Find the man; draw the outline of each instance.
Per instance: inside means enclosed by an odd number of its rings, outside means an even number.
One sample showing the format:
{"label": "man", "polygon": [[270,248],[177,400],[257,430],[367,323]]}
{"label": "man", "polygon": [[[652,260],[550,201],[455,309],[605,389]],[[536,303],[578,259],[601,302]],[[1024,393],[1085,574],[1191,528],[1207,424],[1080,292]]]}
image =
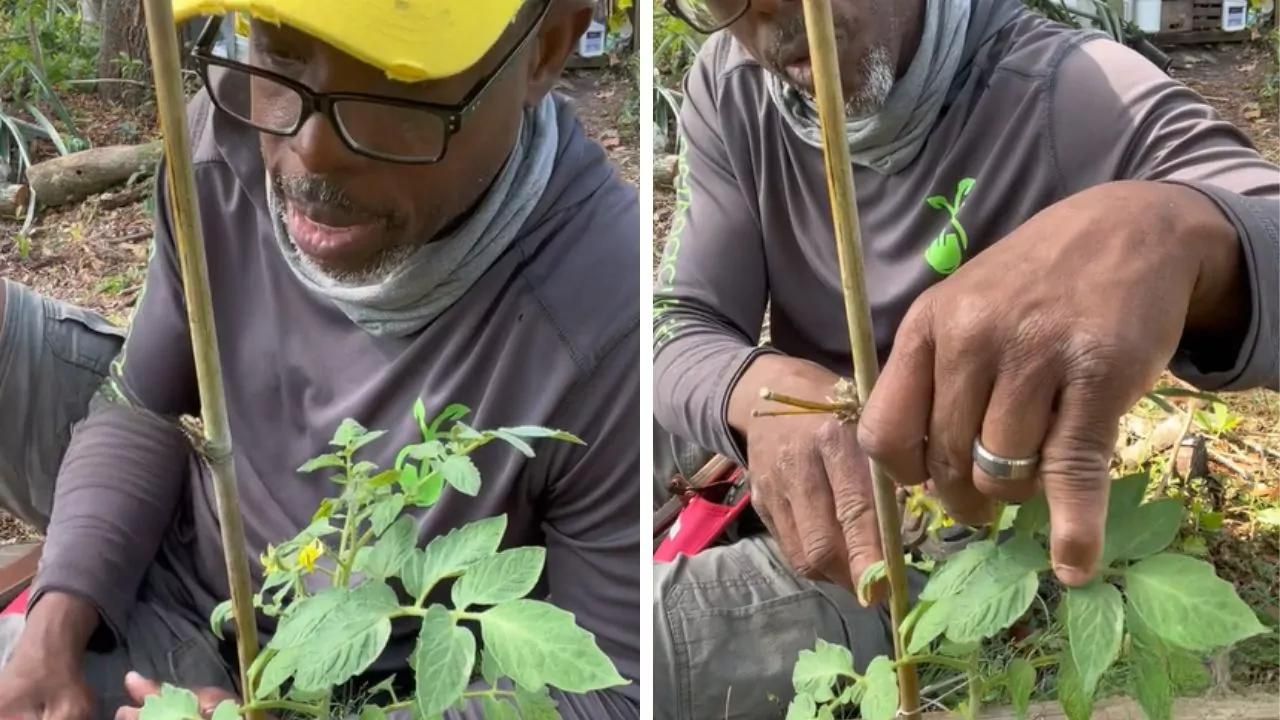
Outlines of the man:
{"label": "man", "polygon": [[[753,416],[762,388],[816,401],[830,396],[838,377],[852,374],[801,3],[776,0],[683,0],[669,5],[702,31],[724,30],[708,40],[686,82],[679,212],[656,282],[655,415],[666,430],[748,466],[754,507],[770,531],[655,570],[655,709],[657,718],[760,718],[780,715],[790,695],[790,668],[817,637],[850,646],[859,667],[892,650],[884,605],[865,610],[848,590],[881,555],[867,469],[870,455],[903,486],[930,482],[955,519],[971,524],[989,522],[994,501],[1024,501],[1042,488],[1053,511],[1051,551],[1056,577],[1075,587],[1094,576],[1099,559],[1117,420],[1167,367],[1203,389],[1277,388],[1279,171],[1196,95],[1117,42],[1047,21],[1012,0],[833,0],[874,327],[883,374],[858,424],[842,425],[827,415]],[[767,306],[772,344],[757,346]]]}
{"label": "man", "polygon": [[[478,428],[528,424],[567,429],[588,445],[542,443],[535,460],[492,447],[474,455],[484,482],[478,498],[447,492],[432,510],[417,517],[421,543],[473,520],[507,513],[506,546],[543,545],[547,571],[536,593],[573,613],[632,684],[588,695],[556,697],[569,718],[638,718],[638,225],[637,200],[552,88],[593,10],[588,0],[340,2],[175,0],[176,17],[253,11],[249,64],[211,56],[212,31],[196,51],[208,85],[190,107],[194,162],[249,555],[296,535],[335,486],[295,470],[323,449],[345,417],[388,432],[364,457],[386,468],[419,431],[410,411],[419,397],[430,409],[461,402]],[[201,690],[206,699],[235,691],[234,647],[216,642],[206,629],[211,609],[228,594],[210,476],[195,458],[173,419],[200,411],[171,219],[161,211],[146,288],[125,342],[96,316],[5,282],[0,333],[1,484],[6,508],[49,531],[24,631],[0,675],[0,715],[63,720],[109,719],[122,705],[135,707],[160,681]],[[363,681],[405,680],[414,637],[401,628]],[[90,409],[90,397],[105,375],[105,387]],[[449,717],[479,717],[476,707]],[[168,207],[163,185],[156,207]]]}

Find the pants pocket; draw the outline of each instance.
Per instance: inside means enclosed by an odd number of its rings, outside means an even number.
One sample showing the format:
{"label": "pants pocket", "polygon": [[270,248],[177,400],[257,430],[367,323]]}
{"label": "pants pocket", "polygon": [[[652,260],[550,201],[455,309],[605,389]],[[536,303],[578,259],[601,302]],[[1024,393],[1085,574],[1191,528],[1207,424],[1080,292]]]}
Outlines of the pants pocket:
{"label": "pants pocket", "polygon": [[95,374],[100,378],[107,374],[113,361],[120,351],[125,334],[124,330],[113,325],[96,312],[48,298],[44,298],[46,321],[45,340],[54,356],[66,363],[70,363]]}

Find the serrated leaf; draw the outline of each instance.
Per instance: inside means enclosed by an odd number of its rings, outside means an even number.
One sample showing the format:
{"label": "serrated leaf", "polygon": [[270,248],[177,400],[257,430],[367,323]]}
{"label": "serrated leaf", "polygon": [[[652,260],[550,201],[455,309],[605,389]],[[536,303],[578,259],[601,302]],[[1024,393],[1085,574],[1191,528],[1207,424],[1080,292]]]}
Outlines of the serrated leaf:
{"label": "serrated leaf", "polygon": [[308,461],[298,468],[297,472],[302,473],[308,473],[327,468],[344,468],[346,464],[343,458],[335,454],[325,454],[312,459]]}
{"label": "serrated leaf", "polygon": [[863,682],[866,688],[861,703],[861,714],[864,720],[892,720],[896,717],[899,706],[897,675],[890,660],[882,655],[872,660],[867,669]]}
{"label": "serrated leaf", "polygon": [[141,710],[140,720],[202,720],[198,700],[193,692],[164,683],[160,693],[147,698]]}
{"label": "serrated leaf", "polygon": [[885,562],[881,560],[873,564],[864,572],[859,580],[857,591],[857,597],[864,606],[869,605],[871,599],[869,594],[873,586],[887,576],[887,571]]}
{"label": "serrated leaf", "polygon": [[1116,560],[1137,560],[1162,551],[1168,547],[1176,537],[1182,522],[1184,510],[1180,501],[1172,499],[1165,499],[1141,505],[1119,520],[1107,524],[1102,564],[1109,565]]}
{"label": "serrated leaf", "polygon": [[1070,653],[1064,653],[1059,656],[1059,668],[1057,692],[1059,702],[1068,720],[1091,720],[1094,702],[1092,694],[1085,692],[1080,675],[1071,658]]}
{"label": "serrated leaf", "polygon": [[998,546],[995,556],[989,562],[988,568],[999,577],[1017,577],[1026,572],[1040,573],[1050,568],[1050,555],[1041,543],[1028,535],[1016,535]]}
{"label": "serrated leaf", "polygon": [[455,609],[464,610],[473,605],[493,605],[525,597],[536,585],[542,573],[546,553],[543,547],[522,547],[503,551],[491,557],[480,560],[470,566],[452,588],[452,598]]}
{"label": "serrated leaf", "polygon": [[533,688],[548,685],[573,693],[583,693],[627,684],[597,644],[593,635],[575,624],[573,614],[547,603],[524,599],[496,606],[480,615],[484,646],[490,649],[509,677],[522,686]]}
{"label": "serrated leaf", "polygon": [[354,570],[373,578],[384,580],[401,574],[404,565],[415,548],[418,538],[418,529],[416,520],[410,516],[400,516],[372,547],[364,548],[357,554],[354,565]]}
{"label": "serrated leaf", "polygon": [[521,720],[520,714],[514,705],[508,703],[490,696],[481,696],[482,717],[486,720]]}
{"label": "serrated leaf", "polygon": [[1094,695],[1099,679],[1118,657],[1124,630],[1124,605],[1119,591],[1108,583],[1097,581],[1081,588],[1068,588],[1063,599],[1070,651],[1075,667],[1078,672],[1083,692],[1090,696]]}
{"label": "serrated leaf", "polygon": [[282,618],[268,646],[279,651],[301,645],[310,639],[333,611],[347,599],[348,591],[337,589],[331,589],[303,599],[292,605]]}
{"label": "serrated leaf", "polygon": [[814,698],[804,694],[795,696],[789,704],[785,720],[816,720],[817,708],[817,704]]}
{"label": "serrated leaf", "polygon": [[860,705],[865,694],[866,685],[861,682],[846,683],[837,700],[838,705],[846,707],[855,707]]}
{"label": "serrated leaf", "polygon": [[447,422],[460,419],[466,416],[470,411],[468,407],[458,404],[451,404],[444,409],[432,422],[426,434],[428,440],[434,439],[439,432],[440,427]]}
{"label": "serrated leaf", "polygon": [[1018,720],[1026,720],[1036,681],[1036,672],[1034,666],[1024,658],[1015,658],[1010,662],[1006,672],[1006,682],[1010,695],[1012,704]]}
{"label": "serrated leaf", "polygon": [[971,545],[950,558],[930,578],[920,596],[921,600],[937,601],[955,595],[961,591],[972,574],[988,559],[996,552],[996,545],[989,541],[981,541]]}
{"label": "serrated leaf", "polygon": [[444,444],[437,440],[424,441],[426,442],[408,446],[405,450],[407,457],[417,461],[432,460],[442,457],[445,453],[445,448]]}
{"label": "serrated leaf", "polygon": [[353,439],[350,448],[352,452],[360,449],[366,446],[385,435],[388,432],[384,430],[379,430],[375,431],[369,431]]}
{"label": "serrated leaf", "polygon": [[1017,534],[1029,536],[1043,531],[1049,525],[1049,508],[1045,495],[1041,493],[1019,507],[1013,524],[1013,528]]}
{"label": "serrated leaf", "polygon": [[367,482],[368,487],[375,489],[379,489],[396,484],[402,478],[402,471],[393,468],[385,470],[370,478]]}
{"label": "serrated leaf", "polygon": [[811,695],[819,704],[835,699],[834,686],[842,678],[854,678],[853,658],[848,648],[818,639],[814,650],[800,650],[796,664],[793,667],[792,680],[795,693]]}
{"label": "serrated leaf", "polygon": [[575,435],[565,431],[532,426],[519,426],[501,429],[505,432],[525,439],[553,439],[579,445],[586,445],[586,443]]}
{"label": "serrated leaf", "polygon": [[502,440],[514,448],[522,454],[529,458],[535,458],[535,453],[532,447],[526,442],[518,436],[504,430],[496,430],[491,433],[494,437]]}
{"label": "serrated leaf", "polygon": [[908,649],[910,653],[918,653],[925,649],[938,637],[944,633],[950,621],[954,598],[948,598],[933,603],[918,619],[912,632]]}
{"label": "serrated leaf", "polygon": [[456,625],[448,610],[438,605],[431,605],[424,615],[413,657],[413,666],[416,682],[415,708],[418,717],[430,717],[451,707],[461,698],[470,678],[476,651],[475,639],[471,632]]}
{"label": "serrated leaf", "polygon": [[1157,636],[1172,645],[1197,652],[1205,652],[1234,644],[1242,640],[1267,631],[1229,583],[1217,577],[1212,566],[1205,562],[1184,556],[1165,553],[1147,558],[1130,567],[1125,575],[1127,597],[1134,610]]}
{"label": "serrated leaf", "polygon": [[515,703],[519,709],[522,720],[560,720],[561,716],[558,711],[558,705],[545,688],[535,691],[517,687],[515,691]]}
{"label": "serrated leaf", "polygon": [[[296,647],[281,651],[277,651],[272,648],[259,655],[259,660],[263,660],[270,652],[270,657],[266,661],[255,687],[254,699],[259,700],[272,696],[282,685],[289,678],[295,673],[300,657],[300,648]],[[259,665],[256,660],[254,666]]]}
{"label": "serrated leaf", "polygon": [[399,517],[404,508],[405,499],[403,495],[393,494],[378,501],[370,516],[370,523],[371,529],[375,536],[381,536]]}
{"label": "serrated leaf", "polygon": [[[361,461],[353,466],[351,474],[353,478],[364,478],[367,484],[369,474],[377,470],[377,465],[369,461]],[[384,433],[381,431],[375,435],[379,436]]]}
{"label": "serrated leaf", "polygon": [[473,497],[478,494],[480,488],[481,480],[479,471],[472,460],[464,455],[455,455],[446,459],[439,469],[445,481],[461,493]]}
{"label": "serrated leaf", "polygon": [[420,597],[443,578],[459,573],[477,561],[495,554],[505,532],[507,524],[506,515],[501,515],[471,523],[431,540],[423,551],[412,554],[402,569],[401,578],[407,591],[416,598]]}
{"label": "serrated leaf", "polygon": [[361,436],[368,432],[363,425],[353,419],[348,418],[343,421],[337,429],[330,443],[333,446],[344,448]]}
{"label": "serrated leaf", "polygon": [[486,648],[481,651],[481,669],[482,677],[486,684],[491,687],[496,687],[499,679],[505,676],[500,665],[489,650]]}
{"label": "serrated leaf", "polygon": [[965,592],[955,598],[955,606],[951,611],[945,637],[954,642],[977,642],[1007,628],[1023,616],[1034,600],[1039,585],[1036,573],[1025,571],[1020,575],[1012,574],[1009,568],[993,568],[988,565],[981,568],[973,575]]}
{"label": "serrated leaf", "polygon": [[1130,606],[1126,606],[1126,617],[1130,638],[1129,650],[1130,682],[1130,692],[1142,708],[1148,720],[1172,720],[1173,696],[1168,648],[1146,625]]}
{"label": "serrated leaf", "polygon": [[238,704],[232,700],[225,700],[218,704],[214,711],[211,720],[238,720],[240,714]]}
{"label": "serrated leaf", "polygon": [[224,637],[223,628],[225,624],[233,619],[233,607],[231,599],[218,604],[210,615],[210,625],[214,636],[221,640],[225,639]]}
{"label": "serrated leaf", "polygon": [[367,582],[353,590],[344,592],[345,599],[326,620],[322,632],[315,635],[307,642],[297,646],[298,657],[293,689],[303,692],[320,691],[337,686],[366,671],[385,649],[391,633],[390,615],[399,609],[397,597],[390,587],[381,582]]}

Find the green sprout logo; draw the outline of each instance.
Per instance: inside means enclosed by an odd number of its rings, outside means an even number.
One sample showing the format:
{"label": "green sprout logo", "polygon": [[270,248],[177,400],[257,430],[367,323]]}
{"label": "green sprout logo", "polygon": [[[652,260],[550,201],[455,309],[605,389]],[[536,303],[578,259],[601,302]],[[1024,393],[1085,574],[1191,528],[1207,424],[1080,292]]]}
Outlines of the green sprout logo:
{"label": "green sprout logo", "polygon": [[949,202],[945,196],[937,195],[928,197],[925,201],[929,207],[947,212],[949,217],[949,224],[930,245],[925,254],[925,260],[935,271],[944,276],[952,274],[963,262],[968,245],[968,235],[958,219],[959,213],[977,181],[972,178],[964,178],[957,185],[954,200]]}

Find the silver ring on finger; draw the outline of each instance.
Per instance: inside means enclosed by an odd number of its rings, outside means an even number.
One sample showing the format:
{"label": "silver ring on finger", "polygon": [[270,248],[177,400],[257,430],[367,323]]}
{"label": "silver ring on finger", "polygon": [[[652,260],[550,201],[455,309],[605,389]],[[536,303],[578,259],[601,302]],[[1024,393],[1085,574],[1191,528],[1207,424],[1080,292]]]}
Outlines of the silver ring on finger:
{"label": "silver ring on finger", "polygon": [[973,446],[973,460],[978,467],[992,477],[998,480],[1024,480],[1034,478],[1038,472],[1040,457],[1038,453],[1029,457],[1019,458],[1006,458],[991,452],[983,446],[979,438],[975,438]]}

